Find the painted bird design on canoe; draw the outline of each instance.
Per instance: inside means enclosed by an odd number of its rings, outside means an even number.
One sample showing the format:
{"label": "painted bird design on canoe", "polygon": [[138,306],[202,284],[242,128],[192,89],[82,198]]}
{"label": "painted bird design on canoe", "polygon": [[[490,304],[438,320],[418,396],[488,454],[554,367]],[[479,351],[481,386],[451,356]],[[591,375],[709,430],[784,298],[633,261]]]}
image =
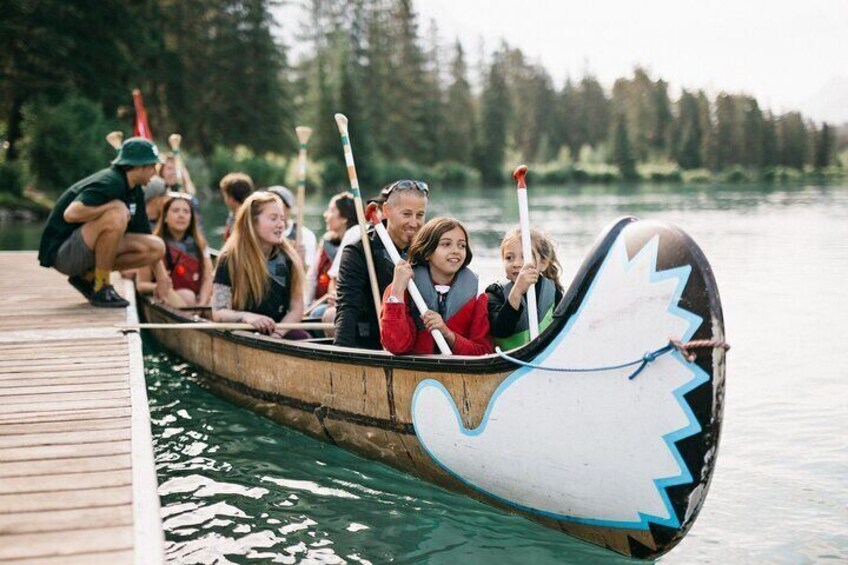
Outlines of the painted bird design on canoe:
{"label": "painted bird design on canoe", "polygon": [[[675,352],[657,358],[632,380],[627,379],[634,369],[573,373],[523,367],[511,374],[493,394],[480,425],[475,430],[464,427],[453,399],[437,380],[421,381],[412,400],[413,423],[420,442],[435,461],[464,483],[512,506],[558,519],[616,528],[647,529],[649,522],[675,527],[680,525],[665,488],[693,481],[675,443],[702,430],[683,395],[708,379],[707,374]],[[617,236],[579,307],[561,332],[533,362],[547,368],[600,368],[638,359],[668,342],[671,337],[687,342],[702,323],[702,318],[678,306],[692,268],[686,265],[659,272],[656,266],[661,235],[656,235],[630,258],[625,243],[626,230]]]}

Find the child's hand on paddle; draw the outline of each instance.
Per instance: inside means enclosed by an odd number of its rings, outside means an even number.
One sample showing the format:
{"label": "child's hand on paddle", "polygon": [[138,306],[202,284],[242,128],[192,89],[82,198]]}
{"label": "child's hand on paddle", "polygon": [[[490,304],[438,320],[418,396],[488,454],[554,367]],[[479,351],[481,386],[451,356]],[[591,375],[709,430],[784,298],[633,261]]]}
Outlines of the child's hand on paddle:
{"label": "child's hand on paddle", "polygon": [[427,331],[438,330],[444,336],[449,345],[453,346],[455,342],[455,334],[447,326],[440,314],[431,310],[429,310],[420,316]]}
{"label": "child's hand on paddle", "polygon": [[395,266],[392,284],[392,289],[395,296],[401,297],[406,290],[410,281],[413,277],[413,269],[407,261],[400,261]]}
{"label": "child's hand on paddle", "polygon": [[528,289],[538,281],[539,275],[538,271],[533,263],[526,263],[521,269],[516,280],[514,287],[523,295],[527,292]]}

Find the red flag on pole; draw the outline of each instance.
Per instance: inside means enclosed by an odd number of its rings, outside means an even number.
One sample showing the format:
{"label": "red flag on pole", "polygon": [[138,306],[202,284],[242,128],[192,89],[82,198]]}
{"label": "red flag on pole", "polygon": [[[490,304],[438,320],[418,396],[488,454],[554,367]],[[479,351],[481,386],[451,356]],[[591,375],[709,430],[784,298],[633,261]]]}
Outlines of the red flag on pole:
{"label": "red flag on pole", "polygon": [[134,136],[141,137],[153,141],[152,132],[149,125],[146,111],[144,107],[141,93],[139,89],[135,89],[132,91],[135,110],[135,117]]}

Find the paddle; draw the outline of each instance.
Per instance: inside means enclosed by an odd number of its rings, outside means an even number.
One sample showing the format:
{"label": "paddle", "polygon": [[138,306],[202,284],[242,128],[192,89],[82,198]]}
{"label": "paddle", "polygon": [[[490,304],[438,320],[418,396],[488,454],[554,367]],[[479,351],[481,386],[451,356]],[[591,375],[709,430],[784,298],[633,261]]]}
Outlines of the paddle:
{"label": "paddle", "polygon": [[313,304],[304,312],[303,316],[306,317],[311,313],[319,306],[328,300],[330,296],[329,294],[325,294],[325,295],[313,302]]}
{"label": "paddle", "polygon": [[378,324],[380,324],[380,316],[381,298],[369,239],[367,235],[367,221],[364,215],[364,208],[359,186],[353,155],[348,132],[348,118],[344,115],[338,112],[334,117],[341,136],[346,164],[352,192],[354,196],[354,200],[357,217],[361,232],[361,236],[372,293]]}
{"label": "paddle", "polygon": [[307,149],[308,141],[312,133],[312,129],[304,126],[298,126],[296,129],[296,134],[300,145],[298,158],[299,162],[298,171],[297,198],[296,244],[298,250],[302,242],[302,227],[304,223],[305,194],[306,180],[307,154]]}
{"label": "paddle", "polygon": [[[127,324],[118,324],[114,326],[121,330],[159,329],[184,330],[256,330],[250,323],[228,323],[206,322],[188,322],[186,323],[149,323]],[[311,330],[325,330],[333,328],[333,323],[311,322],[302,322],[298,323],[276,323],[276,330],[290,330],[294,329]]]}
{"label": "paddle", "polygon": [[[372,223],[376,231],[388,253],[393,263],[397,265],[401,260],[400,256],[394,243],[382,223],[376,220],[375,216],[369,216],[368,220]],[[407,289],[415,304],[419,311],[422,315],[429,310],[414,280],[410,280]],[[432,329],[431,333],[441,353],[445,355],[452,355],[452,352],[443,335],[438,329]],[[371,209],[372,214],[377,210]]]}
{"label": "paddle", "polygon": [[115,150],[119,150],[122,144],[124,134],[120,131],[113,131],[106,135],[106,140]]}
{"label": "paddle", "polygon": [[[513,177],[517,182],[517,189],[522,245],[522,251],[525,263],[534,261],[534,257],[532,253],[532,244],[530,230],[529,211],[527,189],[525,178],[529,168],[525,165],[520,165],[514,170]],[[539,329],[535,286],[531,285],[527,291],[527,307],[530,339],[532,340],[538,337]]]}
{"label": "paddle", "polygon": [[180,152],[182,137],[179,133],[174,133],[169,136],[168,141],[174,155],[175,161],[175,169],[179,189],[195,197],[196,189],[187,172]]}

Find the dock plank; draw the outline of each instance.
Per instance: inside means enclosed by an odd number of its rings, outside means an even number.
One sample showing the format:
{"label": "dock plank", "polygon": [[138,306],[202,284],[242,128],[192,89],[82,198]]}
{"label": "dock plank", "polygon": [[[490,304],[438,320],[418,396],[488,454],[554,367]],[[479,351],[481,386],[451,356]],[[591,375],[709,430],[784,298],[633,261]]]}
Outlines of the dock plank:
{"label": "dock plank", "polygon": [[117,504],[130,504],[132,500],[132,488],[128,485],[113,487],[102,487],[86,489],[71,489],[63,491],[59,497],[56,492],[39,492],[0,494],[0,514],[81,508],[89,508],[105,506],[113,506]]}
{"label": "dock plank", "polygon": [[7,424],[0,426],[0,437],[8,435],[22,435],[61,432],[75,432],[80,431],[114,429],[128,428],[131,424],[129,417],[103,417],[100,418],[43,422],[12,424]]}
{"label": "dock plank", "polygon": [[133,531],[131,526],[118,526],[113,527],[72,530],[61,532],[43,532],[31,534],[15,534],[3,536],[3,543],[0,547],[0,559],[16,559],[38,557],[69,556],[87,553],[131,549],[133,545]]}
{"label": "dock plank", "polygon": [[63,473],[52,475],[45,475],[37,477],[22,477],[0,478],[0,494],[11,494],[41,492],[58,492],[73,489],[90,489],[102,487],[130,486],[133,478],[130,469],[81,473]]}
{"label": "dock plank", "polygon": [[128,428],[122,429],[117,429],[74,431],[64,431],[49,433],[14,435],[6,435],[0,436],[0,450],[11,448],[22,447],[50,446],[72,444],[85,444],[118,441],[131,439],[131,434]]}
{"label": "dock plank", "polygon": [[113,441],[111,442],[91,443],[66,445],[34,446],[0,449],[0,462],[29,461],[98,456],[103,455],[114,455],[132,452],[130,441]]}
{"label": "dock plank", "polygon": [[31,461],[31,460],[0,462],[0,477],[19,477],[26,476],[35,477],[54,474],[59,472],[70,473],[83,473],[110,470],[131,469],[132,463],[130,453],[121,453],[96,456],[61,458]]}
{"label": "dock plank", "polygon": [[0,535],[42,532],[51,532],[78,529],[82,523],[87,526],[96,528],[132,524],[132,507],[128,504],[121,505],[76,509],[30,512],[23,514],[0,514]]}

